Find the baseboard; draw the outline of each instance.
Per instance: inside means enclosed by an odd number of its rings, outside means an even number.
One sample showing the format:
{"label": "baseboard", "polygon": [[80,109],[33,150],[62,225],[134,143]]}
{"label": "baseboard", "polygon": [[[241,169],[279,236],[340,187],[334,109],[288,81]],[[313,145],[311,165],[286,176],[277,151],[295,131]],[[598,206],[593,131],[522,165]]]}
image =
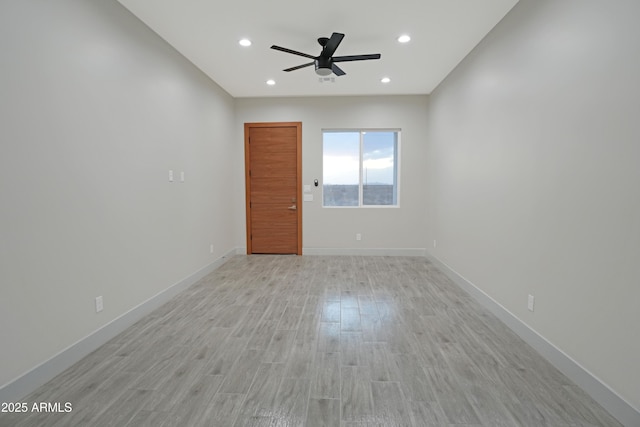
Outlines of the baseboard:
{"label": "baseboard", "polygon": [[[422,257],[426,256],[426,248],[342,248],[315,248],[303,247],[303,255],[342,255],[365,256],[417,256]],[[236,250],[239,255],[246,254],[246,247],[240,247]]]}
{"label": "baseboard", "polygon": [[344,255],[367,256],[417,256],[424,257],[426,254],[426,248],[303,248],[303,255]]}
{"label": "baseboard", "polygon": [[624,425],[628,427],[635,427],[640,426],[640,411],[627,402],[608,386],[578,363],[531,328],[500,304],[448,265],[427,252],[426,257],[455,283],[467,292],[476,300],[495,315],[521,338],[531,346],[540,354],[565,375],[580,387],[613,416]]}
{"label": "baseboard", "polygon": [[18,401],[61,373],[147,315],[167,302],[179,293],[192,285],[225,263],[229,257],[238,253],[238,249],[233,249],[211,263],[135,307],[54,356],[16,379],[0,387],[0,402]]}

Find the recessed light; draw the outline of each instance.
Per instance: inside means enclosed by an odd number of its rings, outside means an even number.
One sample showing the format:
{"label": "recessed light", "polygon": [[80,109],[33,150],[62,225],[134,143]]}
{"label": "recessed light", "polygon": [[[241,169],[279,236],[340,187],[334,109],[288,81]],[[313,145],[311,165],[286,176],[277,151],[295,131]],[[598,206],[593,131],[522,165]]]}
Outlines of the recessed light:
{"label": "recessed light", "polygon": [[276,84],[275,80],[271,79],[270,79],[266,81],[266,84],[272,86]]}
{"label": "recessed light", "polygon": [[396,40],[401,43],[406,43],[410,41],[411,39],[412,38],[408,35],[402,35]]}
{"label": "recessed light", "polygon": [[240,45],[244,47],[248,47],[251,46],[252,42],[248,39],[244,38],[246,39],[241,39],[239,42]]}
{"label": "recessed light", "polygon": [[385,84],[390,82],[391,80],[390,78],[386,77],[385,77],[380,80],[382,83],[386,83]]}

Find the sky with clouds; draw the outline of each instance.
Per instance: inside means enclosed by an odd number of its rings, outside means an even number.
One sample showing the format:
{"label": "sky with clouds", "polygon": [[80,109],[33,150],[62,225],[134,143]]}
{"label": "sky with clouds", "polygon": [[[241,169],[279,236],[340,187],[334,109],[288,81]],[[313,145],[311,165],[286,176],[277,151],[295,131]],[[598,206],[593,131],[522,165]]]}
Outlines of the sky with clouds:
{"label": "sky with clouds", "polygon": [[[359,184],[360,132],[323,132],[323,185],[355,185]],[[363,134],[363,182],[371,184],[394,184],[394,173],[395,131],[370,131]]]}

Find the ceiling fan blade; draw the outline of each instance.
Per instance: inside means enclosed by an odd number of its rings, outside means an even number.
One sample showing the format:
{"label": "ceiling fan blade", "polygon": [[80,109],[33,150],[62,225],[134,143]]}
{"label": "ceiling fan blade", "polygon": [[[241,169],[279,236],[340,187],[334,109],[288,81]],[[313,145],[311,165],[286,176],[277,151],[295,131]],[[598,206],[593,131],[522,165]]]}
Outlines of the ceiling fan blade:
{"label": "ceiling fan blade", "polygon": [[367,60],[380,59],[382,55],[378,54],[368,54],[366,55],[357,55],[347,56],[333,57],[333,62],[341,62],[354,61]]}
{"label": "ceiling fan blade", "polygon": [[341,42],[345,35],[341,33],[334,32],[331,37],[328,41],[321,54],[323,56],[327,58],[333,56],[333,55]]}
{"label": "ceiling fan blade", "polygon": [[308,54],[296,51],[286,48],[274,45],[270,47],[275,50],[277,50],[288,53],[301,56],[312,59],[316,59],[317,58],[313,56]]}
{"label": "ceiling fan blade", "polygon": [[286,69],[285,69],[282,71],[288,72],[292,71],[306,67],[313,65],[314,65],[314,62],[309,62],[311,63],[308,63],[293,67]]}
{"label": "ceiling fan blade", "polygon": [[334,64],[332,64],[332,69],[333,73],[337,76],[341,76],[346,74],[341,68]]}

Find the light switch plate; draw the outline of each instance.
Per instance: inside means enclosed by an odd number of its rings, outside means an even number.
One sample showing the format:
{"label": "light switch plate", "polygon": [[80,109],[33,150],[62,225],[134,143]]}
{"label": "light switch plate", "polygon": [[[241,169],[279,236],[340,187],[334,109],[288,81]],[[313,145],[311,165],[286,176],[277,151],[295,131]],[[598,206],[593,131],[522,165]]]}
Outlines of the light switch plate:
{"label": "light switch plate", "polygon": [[304,192],[308,193],[311,192],[311,185],[304,185]]}
{"label": "light switch plate", "polygon": [[313,195],[314,194],[305,194],[303,195],[304,199],[305,202],[309,202],[314,200]]}
{"label": "light switch plate", "polygon": [[533,312],[534,310],[534,304],[535,300],[533,295],[528,295],[527,307],[528,309],[529,310]]}

